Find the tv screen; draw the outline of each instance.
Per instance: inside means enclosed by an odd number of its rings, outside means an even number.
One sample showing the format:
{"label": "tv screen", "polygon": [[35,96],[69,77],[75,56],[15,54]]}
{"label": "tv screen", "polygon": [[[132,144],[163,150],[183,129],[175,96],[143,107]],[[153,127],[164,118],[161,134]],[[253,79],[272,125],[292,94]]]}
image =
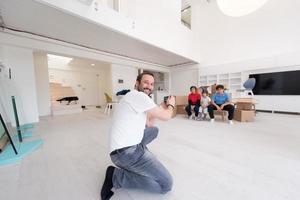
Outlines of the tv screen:
{"label": "tv screen", "polygon": [[281,72],[271,73],[255,74],[251,74],[250,73],[249,78],[255,78],[256,80],[256,84],[252,92],[256,95],[300,95],[300,70],[297,71],[293,71]]}

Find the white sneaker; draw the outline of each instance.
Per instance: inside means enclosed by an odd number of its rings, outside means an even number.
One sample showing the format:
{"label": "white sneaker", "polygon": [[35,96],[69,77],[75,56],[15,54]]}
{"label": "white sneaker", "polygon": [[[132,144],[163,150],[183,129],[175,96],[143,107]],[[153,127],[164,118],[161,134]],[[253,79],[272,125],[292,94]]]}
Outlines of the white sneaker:
{"label": "white sneaker", "polygon": [[210,119],[210,122],[213,123],[215,122],[215,119]]}
{"label": "white sneaker", "polygon": [[193,119],[193,115],[191,115],[189,116],[188,117],[189,120]]}
{"label": "white sneaker", "polygon": [[234,124],[232,120],[230,120],[227,122],[231,125],[233,125]]}

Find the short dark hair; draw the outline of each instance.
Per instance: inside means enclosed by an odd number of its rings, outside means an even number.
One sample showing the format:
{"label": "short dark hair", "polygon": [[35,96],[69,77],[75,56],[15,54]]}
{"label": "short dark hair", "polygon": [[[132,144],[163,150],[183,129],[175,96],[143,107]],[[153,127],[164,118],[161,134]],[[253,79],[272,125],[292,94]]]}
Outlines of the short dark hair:
{"label": "short dark hair", "polygon": [[208,92],[205,88],[202,92],[202,94],[207,94],[208,96]]}
{"label": "short dark hair", "polygon": [[136,81],[138,81],[140,83],[144,75],[149,75],[153,77],[154,79],[154,75],[150,72],[144,72],[140,74],[139,74],[136,79]]}
{"label": "short dark hair", "polygon": [[220,89],[224,89],[224,86],[220,84],[221,85],[217,85],[216,88],[216,90]]}
{"label": "short dark hair", "polygon": [[191,92],[193,88],[196,90],[197,90],[196,86],[191,86],[190,89]]}

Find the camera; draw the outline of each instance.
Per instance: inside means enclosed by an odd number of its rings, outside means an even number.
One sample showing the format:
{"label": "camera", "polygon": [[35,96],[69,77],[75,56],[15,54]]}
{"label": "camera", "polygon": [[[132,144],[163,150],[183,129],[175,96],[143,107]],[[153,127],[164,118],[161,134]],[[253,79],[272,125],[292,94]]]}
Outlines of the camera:
{"label": "camera", "polygon": [[167,99],[168,101],[169,96],[164,96],[164,103],[167,104]]}

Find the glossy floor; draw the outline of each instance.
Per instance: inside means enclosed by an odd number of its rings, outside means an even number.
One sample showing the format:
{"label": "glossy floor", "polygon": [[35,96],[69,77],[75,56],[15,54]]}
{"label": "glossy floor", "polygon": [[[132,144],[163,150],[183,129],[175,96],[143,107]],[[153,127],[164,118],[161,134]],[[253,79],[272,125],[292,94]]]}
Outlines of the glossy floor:
{"label": "glossy floor", "polygon": [[[152,151],[170,171],[174,179],[174,186],[173,191],[165,195],[151,194],[143,191],[118,189],[111,200],[263,200],[300,199],[300,117],[291,115],[269,114],[259,113],[254,123],[236,123],[232,125],[216,120],[213,124],[209,122],[188,120],[182,116],[178,116],[170,121],[157,123],[160,129],[159,136],[149,147]],[[111,122],[111,118],[98,111],[94,110],[67,116],[48,117],[41,120],[34,132],[32,139],[39,138],[44,140],[43,146],[16,165],[0,167],[0,200],[7,200],[98,200],[100,190],[104,177],[106,167],[111,163],[108,153],[108,133]]]}

